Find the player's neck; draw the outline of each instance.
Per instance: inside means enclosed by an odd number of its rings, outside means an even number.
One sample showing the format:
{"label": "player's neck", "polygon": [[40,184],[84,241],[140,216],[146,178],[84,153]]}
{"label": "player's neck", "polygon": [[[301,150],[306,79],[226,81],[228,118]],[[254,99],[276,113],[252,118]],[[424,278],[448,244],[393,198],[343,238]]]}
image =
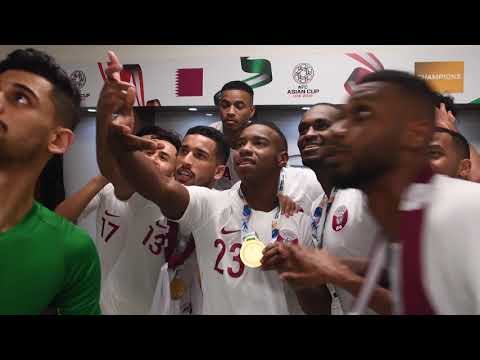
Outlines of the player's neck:
{"label": "player's neck", "polygon": [[224,127],[223,133],[226,141],[232,148],[232,144],[235,144],[239,137],[241,132],[241,130],[237,131],[234,131],[230,129]]}
{"label": "player's neck", "polygon": [[256,210],[268,212],[274,209],[277,205],[278,201],[277,197],[278,187],[278,183],[280,174],[279,172],[274,176],[251,179],[246,179],[242,181],[241,186],[242,191],[246,199],[247,204],[253,209]]}
{"label": "player's neck", "polygon": [[39,171],[32,171],[32,167],[20,166],[14,166],[7,169],[0,167],[0,232],[4,232],[18,224],[28,212],[32,208],[34,197],[35,186],[39,175]]}
{"label": "player's neck", "polygon": [[428,160],[421,156],[414,159],[410,159],[408,166],[398,166],[366,186],[362,190],[367,194],[369,209],[372,214],[383,228],[391,241],[397,241],[400,228],[399,207],[404,191],[413,183],[418,175],[428,164]]}
{"label": "player's neck", "polygon": [[323,169],[313,169],[316,175],[318,181],[322,187],[323,190],[327,196],[330,196],[333,187],[330,175]]}

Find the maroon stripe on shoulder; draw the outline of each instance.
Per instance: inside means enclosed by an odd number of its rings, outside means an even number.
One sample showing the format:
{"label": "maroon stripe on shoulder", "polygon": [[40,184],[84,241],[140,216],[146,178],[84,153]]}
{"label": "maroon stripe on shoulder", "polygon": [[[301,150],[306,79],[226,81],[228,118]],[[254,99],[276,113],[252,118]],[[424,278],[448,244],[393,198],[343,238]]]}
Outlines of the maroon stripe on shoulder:
{"label": "maroon stripe on shoulder", "polygon": [[430,183],[431,180],[434,175],[434,174],[433,170],[429,167],[427,167],[421,171],[417,177],[414,182],[415,183],[420,183],[425,184]]}
{"label": "maroon stripe on shoulder", "polygon": [[433,315],[434,311],[426,295],[425,289],[422,282],[422,272],[421,233],[424,214],[423,208],[411,211],[401,211],[401,220],[400,239],[402,246],[402,257],[401,262],[403,309],[405,315]]}

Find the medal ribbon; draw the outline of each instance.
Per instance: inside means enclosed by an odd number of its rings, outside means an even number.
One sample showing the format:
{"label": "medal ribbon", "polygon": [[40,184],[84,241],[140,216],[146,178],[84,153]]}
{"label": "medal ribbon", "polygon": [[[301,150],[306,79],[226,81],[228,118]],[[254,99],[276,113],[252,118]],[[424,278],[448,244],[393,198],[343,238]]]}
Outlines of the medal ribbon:
{"label": "medal ribbon", "polygon": [[[312,234],[319,248],[323,248],[323,241],[326,223],[329,212],[335,198],[337,190],[333,188],[329,198],[325,193],[320,203],[316,208],[312,216],[312,220],[311,224],[312,228]],[[318,229],[318,225],[322,217],[323,212],[325,214],[321,229],[320,239],[318,239],[317,231]]]}
{"label": "medal ribbon", "polygon": [[[250,231],[249,225],[248,225],[252,210],[251,209],[246,202],[245,196],[244,196],[240,186],[238,192],[240,198],[244,201],[244,205],[242,215],[242,222],[241,227],[242,241],[252,236],[256,236],[256,233],[254,231]],[[278,222],[280,215],[280,208],[278,205],[274,218],[272,221],[272,231],[271,235],[272,239],[271,242],[275,242],[278,236],[279,230],[279,226]],[[280,179],[278,188],[278,192],[282,192],[284,188],[284,184],[285,178],[283,170],[280,175]]]}
{"label": "medal ribbon", "polygon": [[180,266],[183,265],[187,258],[191,255],[195,248],[194,237],[191,235],[187,242],[183,239],[180,241],[174,253],[169,257],[168,262],[168,268],[175,269]]}

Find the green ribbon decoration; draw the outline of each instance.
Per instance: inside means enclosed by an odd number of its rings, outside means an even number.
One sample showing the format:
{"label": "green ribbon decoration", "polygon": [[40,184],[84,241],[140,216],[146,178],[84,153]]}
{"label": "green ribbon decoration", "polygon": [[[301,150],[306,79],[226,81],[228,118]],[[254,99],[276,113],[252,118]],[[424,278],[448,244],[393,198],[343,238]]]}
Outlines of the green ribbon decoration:
{"label": "green ribbon decoration", "polygon": [[478,98],[470,102],[472,104],[480,104],[480,98]]}
{"label": "green ribbon decoration", "polygon": [[271,64],[269,60],[263,59],[256,59],[248,60],[249,57],[240,57],[242,70],[248,73],[252,73],[257,74],[242,81],[254,88],[260,87],[266,85],[272,81],[272,75]]}

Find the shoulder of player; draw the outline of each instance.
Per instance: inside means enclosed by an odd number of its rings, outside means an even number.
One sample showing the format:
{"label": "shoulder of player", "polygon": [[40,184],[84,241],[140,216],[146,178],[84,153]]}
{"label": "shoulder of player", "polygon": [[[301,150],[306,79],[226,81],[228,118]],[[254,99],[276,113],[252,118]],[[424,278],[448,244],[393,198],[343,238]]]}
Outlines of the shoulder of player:
{"label": "shoulder of player", "polygon": [[290,179],[290,181],[294,181],[298,182],[300,180],[308,184],[314,184],[320,186],[316,177],[314,171],[308,168],[298,167],[293,167],[284,167],[283,170],[287,183]]}
{"label": "shoulder of player", "polygon": [[477,219],[480,212],[480,184],[468,181],[447,177],[448,176],[437,175],[433,183],[434,191],[432,202],[432,211],[435,215],[435,219],[444,226],[451,226],[454,220],[460,227],[463,223],[468,227],[472,227],[478,223]]}
{"label": "shoulder of player", "polygon": [[193,186],[188,186],[184,187],[188,190],[190,196],[200,197],[208,199],[215,201],[222,198],[229,198],[237,191],[233,188],[225,190],[220,190],[207,188],[207,187],[192,185]]}
{"label": "shoulder of player", "polygon": [[[366,195],[357,189],[350,188],[348,189],[340,189],[336,191],[335,198],[332,205],[334,208],[338,206],[344,205],[350,207],[354,207],[359,209],[368,208],[367,200]],[[324,196],[324,191],[322,191],[320,195],[312,203],[311,214],[313,214],[316,208],[320,205],[321,201]]]}
{"label": "shoulder of player", "polygon": [[44,207],[40,205],[38,213],[39,218],[42,223],[50,228],[49,230],[55,234],[55,239],[61,240],[61,245],[65,251],[82,249],[86,248],[92,251],[96,252],[94,243],[89,234],[84,230],[64,218]]}
{"label": "shoulder of player", "polygon": [[307,212],[303,211],[299,211],[292,216],[286,218],[294,223],[299,227],[308,226],[306,225],[311,226],[311,214]]}

